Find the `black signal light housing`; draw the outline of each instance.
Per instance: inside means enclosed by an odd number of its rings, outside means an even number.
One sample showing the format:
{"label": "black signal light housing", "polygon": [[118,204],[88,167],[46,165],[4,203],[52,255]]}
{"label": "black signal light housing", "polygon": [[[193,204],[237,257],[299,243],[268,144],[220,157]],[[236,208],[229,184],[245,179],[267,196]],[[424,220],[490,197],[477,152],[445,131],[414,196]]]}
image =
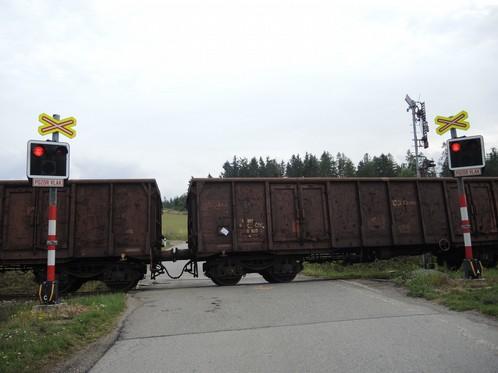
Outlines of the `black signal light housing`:
{"label": "black signal light housing", "polygon": [[479,135],[480,136],[463,137],[450,139],[447,141],[448,161],[450,170],[454,170],[474,168],[481,168],[485,166],[485,154],[483,137]]}
{"label": "black signal light housing", "polygon": [[27,145],[27,177],[30,179],[34,178],[43,179],[68,179],[69,175],[69,144],[60,142],[30,140]]}

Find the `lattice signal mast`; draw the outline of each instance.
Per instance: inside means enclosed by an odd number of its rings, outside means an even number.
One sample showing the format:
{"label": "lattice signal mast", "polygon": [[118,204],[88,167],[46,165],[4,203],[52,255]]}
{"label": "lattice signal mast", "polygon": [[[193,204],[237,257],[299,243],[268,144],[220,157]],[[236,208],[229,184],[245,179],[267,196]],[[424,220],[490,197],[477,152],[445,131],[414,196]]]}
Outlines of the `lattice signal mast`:
{"label": "lattice signal mast", "polygon": [[[412,111],[412,115],[414,138],[415,156],[416,176],[419,177],[421,176],[420,172],[419,157],[419,147],[423,147],[425,150],[429,147],[427,135],[429,131],[429,127],[426,119],[426,115],[425,102],[414,101],[406,94],[405,100],[409,106],[406,111]],[[420,140],[417,135],[417,126],[422,135],[421,134]]]}

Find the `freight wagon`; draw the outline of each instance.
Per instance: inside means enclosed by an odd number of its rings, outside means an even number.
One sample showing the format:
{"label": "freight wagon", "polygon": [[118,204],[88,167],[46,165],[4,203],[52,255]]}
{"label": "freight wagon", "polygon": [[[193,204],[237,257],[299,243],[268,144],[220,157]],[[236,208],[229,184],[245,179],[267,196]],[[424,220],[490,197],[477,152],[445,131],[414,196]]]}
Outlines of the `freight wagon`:
{"label": "freight wagon", "polygon": [[[58,242],[56,264],[56,276],[61,292],[75,291],[87,280],[102,280],[113,290],[126,290],[134,287],[146,272],[146,264],[160,260],[162,240],[161,229],[162,206],[160,193],[155,180],[72,180],[63,188],[58,188],[58,211],[57,230]],[[0,270],[14,269],[33,270],[37,281],[41,282],[46,279],[47,237],[47,222],[48,188],[34,188],[26,181],[0,181]]]}
{"label": "freight wagon", "polygon": [[[436,255],[439,262],[445,262],[452,267],[459,267],[464,257],[463,242],[456,180],[449,178],[237,178],[216,179],[191,179],[188,195],[188,241],[191,258],[204,262],[204,273],[219,285],[235,285],[245,273],[258,272],[269,282],[290,282],[302,268],[303,260],[318,261],[341,259],[353,261],[364,261],[430,252]],[[486,266],[495,265],[498,258],[498,178],[466,178],[466,188],[471,219],[474,253]]]}
{"label": "freight wagon", "polygon": [[[448,178],[243,178],[213,179],[191,179],[188,194],[188,249],[162,251],[161,216],[162,210],[160,194],[155,180],[92,180],[70,181],[65,188],[59,189],[57,276],[61,291],[75,291],[87,280],[103,280],[111,289],[122,290],[133,288],[144,275],[149,264],[152,279],[167,271],[161,261],[190,260],[183,270],[197,276],[197,262],[204,262],[203,270],[217,285],[235,285],[246,273],[259,273],[269,282],[289,282],[302,270],[304,261],[326,261],[330,260],[365,261],[430,252],[452,267],[459,267],[464,256],[456,180]],[[33,270],[39,283],[45,279],[46,263],[47,213],[48,189],[33,188],[26,182],[0,182],[0,270],[14,269]],[[473,178],[466,181],[475,256],[489,266],[495,265],[498,258],[498,178]]]}

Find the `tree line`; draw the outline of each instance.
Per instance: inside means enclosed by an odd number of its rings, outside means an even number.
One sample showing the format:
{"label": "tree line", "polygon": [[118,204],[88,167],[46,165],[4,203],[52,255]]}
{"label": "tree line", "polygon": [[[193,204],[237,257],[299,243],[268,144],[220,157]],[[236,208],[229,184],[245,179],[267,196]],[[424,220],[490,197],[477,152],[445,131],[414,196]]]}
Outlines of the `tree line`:
{"label": "tree line", "polygon": [[391,154],[382,154],[378,156],[371,156],[367,152],[356,166],[351,159],[343,153],[337,153],[334,157],[329,151],[324,151],[318,158],[315,154],[307,153],[303,156],[299,154],[293,154],[287,162],[283,161],[279,162],[266,156],[266,159],[253,157],[249,160],[246,158],[234,156],[232,161],[227,161],[222,165],[223,170],[220,177],[301,177],[377,177],[415,176],[415,156],[408,150],[405,163],[398,165]]}
{"label": "tree line", "polygon": [[[288,161],[278,161],[271,157],[248,158],[234,156],[231,161],[226,161],[222,167],[221,178],[232,177],[412,177],[416,177],[415,156],[409,149],[406,154],[404,162],[398,164],[390,153],[373,156],[367,153],[362,158],[356,165],[343,153],[338,153],[334,156],[326,150],[319,157],[307,152],[303,157],[299,154],[293,154]],[[424,154],[419,154],[419,165],[421,176],[432,177],[442,177],[453,176],[448,167],[446,148],[438,162],[439,173],[430,164],[435,164],[434,160],[427,158]],[[483,176],[498,176],[498,151],[495,147],[486,154],[486,166],[483,171]],[[182,211],[186,210],[186,202],[187,194],[163,200],[163,207]]]}
{"label": "tree line", "polygon": [[[362,158],[357,165],[343,153],[338,153],[334,156],[326,150],[319,157],[308,152],[303,156],[294,153],[287,162],[281,161],[267,157],[265,159],[253,157],[250,159],[234,156],[232,161],[226,161],[223,165],[220,177],[306,177],[416,177],[415,155],[408,149],[404,162],[398,164],[390,153],[373,156],[367,153]],[[448,167],[448,160],[445,150],[438,163],[440,170],[438,174],[435,167],[436,163],[433,159],[427,158],[423,153],[419,154],[419,167],[422,177],[453,176]],[[496,148],[492,148],[490,152],[486,154],[486,166],[483,171],[483,176],[498,176],[498,152]]]}
{"label": "tree line", "polygon": [[179,211],[185,211],[186,209],[186,205],[187,195],[185,192],[184,194],[168,199],[165,198],[163,201],[163,208],[168,209]]}

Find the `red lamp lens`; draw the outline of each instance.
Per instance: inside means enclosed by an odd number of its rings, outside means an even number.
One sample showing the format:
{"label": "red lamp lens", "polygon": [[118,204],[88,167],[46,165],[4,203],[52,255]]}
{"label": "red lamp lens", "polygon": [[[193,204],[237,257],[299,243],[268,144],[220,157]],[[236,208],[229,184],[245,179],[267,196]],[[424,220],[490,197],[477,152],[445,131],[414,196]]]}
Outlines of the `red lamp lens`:
{"label": "red lamp lens", "polygon": [[40,145],[37,145],[33,147],[32,152],[35,157],[42,157],[45,153],[45,149],[44,147]]}
{"label": "red lamp lens", "polygon": [[451,144],[451,151],[457,153],[455,152],[459,152],[461,149],[461,144],[456,142]]}

